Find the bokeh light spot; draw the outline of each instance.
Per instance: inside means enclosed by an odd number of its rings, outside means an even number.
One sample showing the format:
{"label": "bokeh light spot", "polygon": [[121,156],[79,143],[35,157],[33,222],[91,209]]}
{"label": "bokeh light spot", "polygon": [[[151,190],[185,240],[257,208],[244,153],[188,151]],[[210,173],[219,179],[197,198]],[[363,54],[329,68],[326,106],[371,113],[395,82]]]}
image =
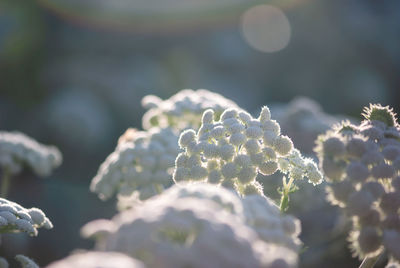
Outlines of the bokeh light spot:
{"label": "bokeh light spot", "polygon": [[291,29],[290,24],[286,16],[279,8],[269,5],[259,5],[251,8],[243,14],[241,22],[241,30],[244,38],[250,46],[257,50],[264,52],[276,52],[286,47],[290,41],[291,33]]}

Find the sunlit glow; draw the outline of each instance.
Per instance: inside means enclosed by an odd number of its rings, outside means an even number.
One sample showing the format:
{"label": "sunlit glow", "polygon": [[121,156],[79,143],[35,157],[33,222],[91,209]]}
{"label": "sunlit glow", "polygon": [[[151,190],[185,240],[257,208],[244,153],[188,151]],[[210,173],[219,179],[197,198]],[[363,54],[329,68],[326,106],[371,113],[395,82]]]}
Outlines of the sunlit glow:
{"label": "sunlit glow", "polygon": [[269,5],[259,5],[249,9],[243,14],[241,22],[241,30],[244,38],[250,46],[257,50],[264,52],[276,52],[285,48],[289,43],[291,35],[291,29],[290,24],[285,14],[279,8]]}

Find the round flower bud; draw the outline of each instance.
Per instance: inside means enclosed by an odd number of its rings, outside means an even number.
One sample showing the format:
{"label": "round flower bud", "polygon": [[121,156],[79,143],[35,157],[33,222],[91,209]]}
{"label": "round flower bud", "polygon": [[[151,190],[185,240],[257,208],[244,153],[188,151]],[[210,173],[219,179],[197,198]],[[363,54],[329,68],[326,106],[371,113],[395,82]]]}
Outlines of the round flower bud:
{"label": "round flower bud", "polygon": [[384,156],[378,151],[374,150],[370,150],[365,152],[361,159],[361,162],[367,165],[373,165],[378,164],[384,162]]}
{"label": "round flower bud", "polygon": [[237,167],[234,163],[230,162],[222,166],[221,171],[223,176],[228,179],[236,178],[238,173]]}
{"label": "round flower bud", "polygon": [[240,119],[244,124],[248,124],[252,119],[251,115],[248,113],[244,111],[240,111],[238,114],[238,115]]}
{"label": "round flower bud", "polygon": [[252,154],[250,155],[251,163],[254,165],[259,166],[267,160],[264,154],[264,153],[261,152],[256,154]]}
{"label": "round flower bud", "polygon": [[347,206],[346,209],[349,214],[352,215],[360,216],[361,217],[367,214],[370,210],[374,201],[374,198],[371,193],[367,192],[368,191],[360,190],[362,191],[353,192],[349,197],[347,203],[346,201]]}
{"label": "round flower bud", "polygon": [[214,115],[214,111],[212,109],[208,109],[205,111],[204,112],[202,116],[202,124],[211,124],[213,123]]}
{"label": "round flower bud", "polygon": [[397,213],[400,207],[400,194],[397,192],[390,192],[382,195],[380,205],[381,208],[386,214]]}
{"label": "round flower bud", "polygon": [[235,149],[232,145],[226,144],[219,148],[219,152],[222,159],[226,161],[228,161],[233,158],[233,157],[235,153]]}
{"label": "round flower bud", "polygon": [[377,228],[376,228],[368,226],[362,228],[359,234],[358,239],[358,243],[360,247],[361,253],[366,254],[374,252],[380,248],[382,239]]}
{"label": "round flower bud", "polygon": [[208,182],[213,184],[217,184],[220,183],[221,179],[222,179],[221,172],[217,170],[213,170],[209,172],[208,178]]}
{"label": "round flower bud", "polygon": [[207,162],[207,168],[209,171],[219,169],[220,167],[219,162],[216,160],[211,160]]}
{"label": "round flower bud", "polygon": [[325,155],[334,156],[339,156],[343,155],[346,151],[345,145],[344,144],[339,138],[335,137],[330,137],[332,138],[329,138],[323,142],[323,147],[324,153]]}
{"label": "round flower bud", "polygon": [[254,139],[258,139],[262,137],[263,136],[263,132],[261,128],[256,126],[250,126],[252,127],[248,127],[245,132],[247,137]]}
{"label": "round flower bud", "polygon": [[173,180],[176,182],[178,182],[186,180],[189,176],[189,169],[181,167],[177,167],[174,172],[173,175]]}
{"label": "round flower bud", "polygon": [[276,162],[270,161],[266,161],[268,162],[265,162],[260,165],[259,166],[259,170],[261,174],[268,176],[273,174],[277,171],[278,167],[278,164]]}
{"label": "round flower bud", "polygon": [[227,119],[232,118],[236,118],[238,113],[239,112],[235,109],[227,109],[222,113],[221,117],[221,120],[224,121]]}
{"label": "round flower bud", "polygon": [[385,159],[392,161],[396,159],[396,158],[400,156],[400,148],[396,146],[390,145],[383,148],[382,153],[384,155]]}
{"label": "round flower bud", "polygon": [[345,169],[345,163],[343,162],[336,162],[332,159],[328,158],[324,158],[322,162],[322,168],[326,176],[330,179],[335,181],[341,179],[344,173]]}
{"label": "round flower bud", "polygon": [[362,189],[367,191],[371,193],[374,197],[376,199],[380,198],[385,192],[385,190],[382,185],[382,184],[377,182],[371,181],[366,183],[362,186]]}
{"label": "round flower bud", "polygon": [[190,170],[190,177],[196,180],[200,180],[206,178],[208,174],[208,172],[206,168],[199,166],[193,166]]}
{"label": "round flower bud", "polygon": [[218,139],[223,137],[225,134],[225,130],[222,126],[218,126],[218,127],[213,128],[210,133],[211,133],[211,135],[214,139]]}
{"label": "round flower bud", "polygon": [[239,146],[243,144],[247,139],[245,135],[241,133],[234,133],[230,136],[229,141],[230,143],[236,146]]}
{"label": "round flower bud", "polygon": [[361,217],[359,217],[358,221],[361,226],[377,226],[380,224],[380,220],[381,216],[378,210],[374,209],[371,209],[367,214]]}
{"label": "round flower bud", "polygon": [[188,129],[181,133],[180,137],[178,142],[180,147],[182,148],[186,148],[191,142],[195,141],[195,138],[196,134],[194,130],[190,129]]}
{"label": "round flower bud", "polygon": [[235,190],[236,188],[235,182],[233,180],[229,179],[225,179],[221,182],[221,186],[226,187],[224,188]]}
{"label": "round flower bud", "polygon": [[373,176],[378,179],[381,178],[390,178],[394,176],[394,172],[395,172],[393,167],[385,163],[381,163],[373,167],[371,171]]}
{"label": "round flower bud", "polygon": [[246,196],[253,195],[263,195],[263,188],[261,184],[256,181],[252,183],[245,186],[243,194]]}
{"label": "round flower bud", "polygon": [[383,131],[379,128],[372,125],[368,125],[367,127],[362,128],[361,133],[365,136],[372,140],[377,140],[383,138]]}
{"label": "round flower bud", "polygon": [[281,131],[280,126],[275,120],[267,120],[269,121],[262,122],[261,126],[264,131],[271,131],[277,136],[278,134],[279,136]]}
{"label": "round flower bud", "polygon": [[250,157],[251,156],[249,156],[245,154],[240,154],[236,156],[234,160],[235,163],[240,166],[243,167],[251,166],[252,165],[252,161]]}
{"label": "round flower bud", "polygon": [[360,182],[364,181],[368,178],[369,174],[369,170],[368,170],[367,166],[366,166],[360,162],[355,161],[350,163],[347,168],[347,176],[352,180],[355,182]]}
{"label": "round flower bud", "polygon": [[343,180],[343,181],[331,183],[327,188],[328,196],[329,201],[334,204],[344,204],[349,198],[350,194],[352,194],[355,190],[352,184],[349,180]]}
{"label": "round flower bud", "polygon": [[278,137],[273,131],[265,131],[263,135],[263,139],[264,145],[269,146],[273,146],[274,144],[275,139]]}
{"label": "round flower bud", "polygon": [[257,175],[256,171],[251,167],[243,167],[239,172],[237,177],[242,184],[246,184],[250,182],[254,181]]}
{"label": "round flower bud", "polygon": [[350,156],[359,157],[360,157],[365,153],[366,149],[365,141],[359,138],[352,138],[347,144],[346,148]]}
{"label": "round flower bud", "polygon": [[263,106],[265,107],[262,107],[262,109],[260,113],[259,120],[262,124],[263,123],[267,121],[271,120],[271,113],[268,107],[267,106]]}
{"label": "round flower bud", "polygon": [[249,139],[244,145],[244,146],[249,154],[255,154],[259,152],[260,152],[260,146],[257,140],[253,139]]}
{"label": "round flower bud", "polygon": [[293,148],[293,144],[290,138],[286,136],[280,136],[276,138],[273,145],[277,153],[283,156],[284,156],[288,155]]}
{"label": "round flower bud", "polygon": [[265,149],[264,147],[262,151],[268,160],[276,160],[277,157],[275,152],[272,148],[266,147]]}

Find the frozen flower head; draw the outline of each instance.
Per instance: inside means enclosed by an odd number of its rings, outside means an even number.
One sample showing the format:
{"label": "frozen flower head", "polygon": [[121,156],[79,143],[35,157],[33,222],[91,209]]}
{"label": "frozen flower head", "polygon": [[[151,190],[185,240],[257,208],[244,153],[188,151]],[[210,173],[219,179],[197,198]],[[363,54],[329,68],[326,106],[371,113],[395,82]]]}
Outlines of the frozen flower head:
{"label": "frozen flower head", "polygon": [[47,229],[54,228],[50,221],[40,209],[36,208],[27,209],[23,207],[16,203],[0,198],[0,233],[6,233],[25,232],[32,236],[36,236],[38,233],[37,228],[43,227]]}
{"label": "frozen flower head", "polygon": [[178,138],[176,134],[170,129],[153,128],[148,131],[139,131],[130,129],[120,138],[118,146],[112,154],[108,156],[104,163],[101,165],[97,174],[91,182],[91,190],[99,195],[100,198],[107,199],[111,197],[116,193],[126,196],[137,193],[140,199],[146,199],[162,191],[172,184],[172,175],[175,158],[179,152],[179,148],[177,144]]}
{"label": "frozen flower head", "polygon": [[99,230],[109,229],[109,235],[102,243],[105,251],[115,251],[125,253],[144,262],[149,267],[268,267],[291,267],[295,266],[297,258],[296,252],[281,243],[268,242],[260,237],[247,222],[241,200],[234,192],[207,184],[192,184],[188,185],[176,185],[131,210],[125,211],[116,216],[111,222],[114,227],[110,229],[110,223],[99,222],[99,225],[103,225],[107,228],[92,228],[97,234]]}
{"label": "frozen flower head", "polygon": [[61,154],[56,147],[43,145],[22,133],[16,132],[10,132],[0,131],[0,167],[8,172],[12,174],[17,174],[22,170],[24,166],[27,166],[33,170],[33,172],[39,176],[49,176],[53,169],[54,169],[60,165],[62,160]]}
{"label": "frozen flower head", "polygon": [[293,148],[293,144],[289,137],[281,135],[279,123],[272,119],[268,107],[264,107],[261,112],[259,118],[255,119],[247,112],[230,109],[224,111],[218,121],[213,110],[205,110],[202,119],[202,124],[197,133],[193,130],[187,130],[182,133],[179,139],[179,145],[184,151],[177,156],[175,163],[175,170],[173,176],[175,182],[192,181],[204,181],[234,189],[242,195],[262,194],[262,187],[256,180],[256,174],[273,175],[278,169],[292,179],[301,179],[306,176],[313,184],[321,183],[322,177],[313,161],[303,158],[297,150]]}
{"label": "frozen flower head", "polygon": [[165,127],[170,127],[180,131],[187,128],[193,128],[198,129],[201,123],[201,119],[203,112],[207,109],[212,108],[219,117],[223,111],[228,108],[235,108],[238,106],[234,102],[216,93],[203,89],[195,90],[186,89],[180,91],[175,95],[166,100],[162,100],[156,96],[150,95],[143,98],[142,103],[144,108],[148,109],[143,118],[143,129],[149,129],[154,126]]}
{"label": "frozen flower head", "polygon": [[364,110],[365,120],[359,125],[353,125],[347,122],[342,123],[318,138],[316,150],[323,170],[329,183],[328,190],[328,198],[332,204],[340,205],[353,221],[353,229],[349,237],[355,254],[361,258],[379,255],[385,249],[395,260],[400,261],[400,186],[399,182],[400,168],[400,129],[392,109],[378,105],[372,105]]}
{"label": "frozen flower head", "polygon": [[45,267],[50,268],[69,268],[73,267],[96,268],[146,268],[141,262],[130,257],[124,254],[116,252],[108,252],[90,251],[85,252],[81,252],[75,253],[61,260],[52,263]]}

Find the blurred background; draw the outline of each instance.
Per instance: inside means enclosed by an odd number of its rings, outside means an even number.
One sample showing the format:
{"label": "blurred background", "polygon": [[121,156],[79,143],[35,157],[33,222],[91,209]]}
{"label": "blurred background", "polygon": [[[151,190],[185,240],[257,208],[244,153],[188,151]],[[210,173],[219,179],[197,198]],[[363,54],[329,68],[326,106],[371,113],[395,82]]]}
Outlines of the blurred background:
{"label": "blurred background", "polygon": [[[276,115],[285,110],[284,105],[299,96],[305,96],[317,102],[326,113],[359,120],[362,108],[372,102],[391,106],[400,113],[400,1],[350,0],[281,0],[277,1],[237,0],[26,0],[0,0],[0,130],[20,130],[43,143],[56,145],[63,152],[64,162],[49,179],[40,180],[27,171],[14,179],[9,198],[27,207],[40,207],[54,223],[55,227],[52,231],[42,230],[37,238],[29,238],[24,235],[4,236],[0,251],[0,255],[10,258],[19,252],[29,256],[42,265],[63,257],[76,248],[90,248],[93,244],[80,238],[79,228],[92,219],[112,217],[116,212],[114,201],[103,202],[89,191],[89,185],[99,166],[116,145],[118,137],[129,127],[141,128],[141,118],[144,112],[139,102],[144,95],[153,94],[166,98],[185,88],[204,88],[220,93],[252,113],[258,112],[261,106],[266,104],[276,107]],[[310,247],[301,258],[302,267],[355,267],[357,260],[352,259],[348,249],[340,243],[331,257],[326,255],[320,242],[314,244],[304,235]],[[305,233],[316,216],[311,204],[292,212],[302,219]],[[330,215],[317,232],[333,228]],[[295,145],[301,145],[301,141],[296,141],[296,131],[290,125],[283,131],[294,132]],[[312,154],[312,142],[302,149]]]}

